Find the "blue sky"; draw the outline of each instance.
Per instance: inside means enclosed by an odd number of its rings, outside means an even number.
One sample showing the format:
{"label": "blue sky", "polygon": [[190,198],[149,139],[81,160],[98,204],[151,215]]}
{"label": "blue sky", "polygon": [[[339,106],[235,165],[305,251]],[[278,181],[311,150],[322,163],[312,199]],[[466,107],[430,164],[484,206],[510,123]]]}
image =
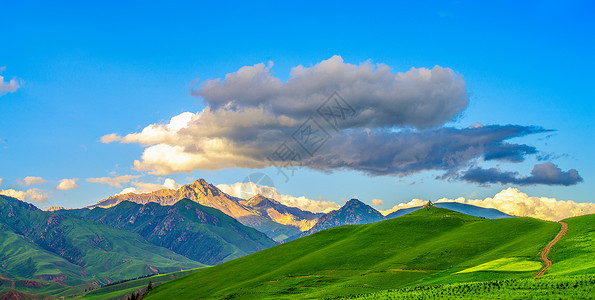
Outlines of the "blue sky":
{"label": "blue sky", "polygon": [[[280,193],[339,202],[341,198],[358,197],[370,203],[372,198],[383,199],[383,210],[413,198],[434,199],[445,197],[488,197],[509,186],[517,187],[527,194],[581,202],[592,202],[594,170],[592,154],[595,150],[593,129],[594,107],[595,32],[594,7],[589,1],[543,2],[507,2],[484,4],[462,1],[446,2],[366,4],[339,2],[293,4],[272,2],[250,3],[123,3],[104,1],[95,3],[65,2],[56,3],[34,2],[4,3],[0,23],[4,29],[0,43],[0,65],[5,84],[14,78],[21,84],[18,90],[0,95],[0,167],[1,189],[25,190],[37,188],[48,193],[49,199],[38,206],[81,207],[113,195],[130,186],[130,182],[119,187],[85,181],[90,178],[136,175],[136,182],[161,183],[168,177],[183,185],[201,177],[214,184],[239,182],[254,171],[270,175]],[[519,137],[508,141],[534,147],[563,171],[576,169],[583,181],[569,186],[541,184],[519,186],[495,183],[488,186],[461,180],[440,180],[441,171],[426,171],[405,175],[372,176],[357,170],[336,170],[331,174],[306,168],[296,171],[287,183],[272,166],[262,169],[233,168],[154,175],[132,169],[134,161],[140,159],[146,147],[138,144],[100,143],[101,137],[111,133],[122,135],[138,132],[150,124],[163,123],[183,112],[199,113],[205,106],[203,99],[191,95],[194,79],[206,80],[220,78],[243,67],[273,61],[272,74],[282,80],[288,80],[291,68],[300,65],[311,67],[338,54],[345,63],[356,65],[367,61],[389,65],[394,72],[405,72],[413,68],[448,67],[464,79],[469,101],[463,113],[443,126],[461,128],[475,124],[537,126],[556,131]],[[480,162],[483,168],[494,167],[528,176],[534,165],[543,162],[530,155],[521,163]],[[77,178],[78,189],[55,190],[61,179]],[[41,177],[48,182],[28,185],[18,183],[28,176]]]}

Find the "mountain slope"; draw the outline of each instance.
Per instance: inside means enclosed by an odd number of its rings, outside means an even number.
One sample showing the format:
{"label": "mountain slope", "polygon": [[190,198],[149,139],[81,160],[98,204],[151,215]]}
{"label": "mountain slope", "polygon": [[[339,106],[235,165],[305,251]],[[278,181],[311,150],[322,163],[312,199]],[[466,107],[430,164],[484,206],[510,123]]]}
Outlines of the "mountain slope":
{"label": "mountain slope", "polygon": [[[10,197],[0,196],[0,226],[2,230],[2,237],[0,245],[0,253],[3,263],[0,267],[0,272],[11,279],[20,278],[62,282],[69,285],[92,281],[104,283],[126,279],[159,272],[166,272],[203,266],[199,263],[166,249],[152,245],[136,234],[77,217],[39,210],[35,206]],[[21,268],[21,272],[14,271]]]}
{"label": "mountain slope", "polygon": [[[560,228],[560,224],[528,218],[509,218],[490,220],[470,216],[444,209],[432,207],[428,210],[419,210],[399,218],[363,225],[335,227],[216,266],[192,274],[162,285],[148,295],[147,299],[159,299],[170,297],[187,299],[237,297],[244,299],[329,297],[377,291],[411,285],[516,278],[532,276],[541,266],[538,255],[542,248],[556,235]],[[497,265],[480,271],[460,272],[474,267],[503,259],[517,260],[516,268],[501,272]]]}
{"label": "mountain slope", "polygon": [[338,226],[345,225],[355,225],[372,223],[380,221],[384,219],[384,216],[379,212],[373,208],[356,199],[352,199],[347,201],[344,206],[337,210],[332,211],[320,217],[314,226],[307,231],[293,237],[294,238],[306,236],[319,231]]}
{"label": "mountain slope", "polygon": [[[485,208],[472,205],[454,202],[441,202],[437,203],[433,203],[434,206],[441,208],[449,209],[458,212],[478,217],[489,219],[507,218],[512,216],[492,208]],[[421,208],[421,206],[416,207],[412,207],[408,208],[400,209],[387,215],[385,219],[390,219],[404,215],[414,211]]]}
{"label": "mountain slope", "polygon": [[183,199],[170,206],[163,206],[156,203],[149,203],[145,205],[125,201],[109,208],[80,209],[59,211],[68,214],[74,214],[95,221],[136,233],[155,245],[164,247],[194,260],[211,265],[216,264],[252,253],[275,245],[276,243],[260,232],[252,228],[243,225],[231,217],[217,210],[186,199]]}
{"label": "mountain slope", "polygon": [[203,179],[199,179],[192,183],[181,187],[177,190],[165,189],[143,194],[137,194],[131,193],[113,196],[99,202],[88,208],[102,207],[104,208],[113,206],[123,201],[128,201],[140,204],[145,204],[153,202],[163,205],[172,205],[182,199],[188,199],[202,205],[214,208],[234,218],[243,224],[254,228],[264,233],[273,239],[285,235],[289,236],[295,234],[295,227],[278,223],[271,219],[267,214],[263,214],[256,210],[239,202],[244,200],[233,197],[223,192],[213,185],[208,183]]}

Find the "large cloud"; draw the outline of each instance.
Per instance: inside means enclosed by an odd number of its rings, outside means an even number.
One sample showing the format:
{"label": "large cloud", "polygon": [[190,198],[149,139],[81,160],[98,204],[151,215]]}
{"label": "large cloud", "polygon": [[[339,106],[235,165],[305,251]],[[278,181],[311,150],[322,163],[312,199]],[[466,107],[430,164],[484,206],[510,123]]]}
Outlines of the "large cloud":
{"label": "large cloud", "polygon": [[528,185],[538,184],[559,185],[565,185],[563,186],[573,185],[583,181],[583,179],[574,168],[567,171],[563,171],[556,165],[550,162],[543,163],[535,165],[529,176],[521,176],[516,172],[502,171],[498,168],[483,169],[478,167],[467,170],[460,178],[466,181],[484,184],[496,183],[505,184]]}
{"label": "large cloud", "polygon": [[216,110],[222,108],[264,108],[275,115],[286,116],[296,119],[306,119],[329,95],[338,90],[360,116],[345,124],[344,127],[354,128],[408,126],[422,129],[431,127],[440,126],[462,112],[468,104],[468,97],[464,80],[450,69],[437,66],[431,69],[421,68],[413,68],[406,72],[393,73],[388,66],[381,64],[375,65],[369,62],[356,65],[345,63],[340,56],[334,56],[311,67],[298,66],[292,69],[290,78],[284,83],[270,72],[272,64],[267,65],[261,64],[243,67],[234,73],[227,74],[223,80],[212,80],[205,82],[201,88],[193,92],[194,95],[202,97],[209,106]]}
{"label": "large cloud", "polygon": [[297,197],[294,196],[281,194],[273,187],[264,186],[258,185],[252,182],[239,182],[232,184],[221,184],[217,185],[217,188],[226,193],[235,197],[246,198],[246,199],[258,194],[270,198],[274,199],[283,204],[292,207],[296,207],[303,210],[314,212],[329,212],[329,211],[338,209],[341,207],[332,201],[320,201],[309,199],[303,196]]}
{"label": "large cloud", "polygon": [[0,195],[3,195],[19,199],[20,200],[30,202],[44,202],[49,199],[49,193],[46,192],[37,188],[32,188],[34,189],[29,189],[25,191],[16,190],[12,189],[0,190]]}
{"label": "large cloud", "polygon": [[[357,65],[344,63],[340,56],[335,56],[311,67],[298,66],[292,69],[290,78],[285,82],[274,76],[269,65],[260,64],[243,67],[223,79],[205,81],[193,94],[202,98],[207,106],[199,113],[185,112],[170,119],[167,123],[149,125],[139,132],[121,136],[113,132],[101,138],[102,142],[138,143],[146,147],[140,159],[134,162],[134,169],[160,175],[198,170],[212,170],[228,168],[262,168],[270,166],[298,165],[325,171],[345,169],[361,171],[370,175],[406,175],[427,170],[445,171],[445,177],[456,178],[459,171],[475,165],[478,160],[493,160],[505,162],[523,162],[526,156],[539,153],[536,148],[528,145],[509,143],[508,139],[549,131],[540,127],[507,125],[475,126],[463,129],[444,127],[446,123],[457,118],[469,103],[464,80],[450,69],[437,66],[431,69],[413,68],[406,72],[392,72],[389,66],[367,62]],[[277,155],[284,146],[298,154],[290,157]]]}
{"label": "large cloud", "polygon": [[[496,209],[511,215],[536,218],[556,221],[571,217],[595,213],[595,203],[577,203],[570,200],[568,201],[558,200],[554,198],[542,197],[531,197],[515,188],[507,188],[496,194],[493,198],[477,199],[466,199],[462,197],[455,199],[442,198],[435,202],[455,202],[474,205],[479,207],[492,208]],[[424,205],[427,201],[414,198],[411,202],[395,205],[391,210],[383,211],[384,215],[399,209]]]}

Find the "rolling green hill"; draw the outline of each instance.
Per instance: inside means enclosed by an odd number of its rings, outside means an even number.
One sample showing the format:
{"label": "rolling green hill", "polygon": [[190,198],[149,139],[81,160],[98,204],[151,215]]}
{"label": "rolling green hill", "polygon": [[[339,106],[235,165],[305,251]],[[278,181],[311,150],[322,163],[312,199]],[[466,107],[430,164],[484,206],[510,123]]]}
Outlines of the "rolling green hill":
{"label": "rolling green hill", "polygon": [[549,257],[554,263],[544,275],[563,275],[586,274],[595,274],[595,214],[581,216],[562,220],[568,224],[568,230],[565,236],[557,243],[553,246],[550,252]]}
{"label": "rolling green hill", "polygon": [[419,285],[523,278],[530,277],[542,267],[539,258],[540,251],[560,230],[560,224],[528,218],[512,218],[489,220],[470,216],[440,208],[416,211],[401,217],[372,224],[343,226],[333,228],[206,269],[161,285],[148,295],[147,299],[175,298],[180,299],[213,298],[273,299],[303,297],[310,298],[327,297],[375,292],[388,289]]}
{"label": "rolling green hill", "polygon": [[90,282],[105,283],[156,273],[162,273],[205,266],[169,250],[151,244],[136,234],[78,217],[42,211],[32,205],[10,197],[0,196],[0,275],[8,281],[25,279],[32,280],[31,285],[52,286],[51,282],[58,282],[64,287]]}
{"label": "rolling green hill", "polygon": [[144,205],[126,201],[108,208],[103,208],[67,210],[59,210],[63,214],[72,214],[139,234],[154,245],[164,247],[194,260],[210,265],[216,264],[236,258],[276,245],[276,243],[264,234],[252,228],[242,224],[233,218],[215,209],[187,199],[182,199],[172,205],[166,206],[152,202]]}

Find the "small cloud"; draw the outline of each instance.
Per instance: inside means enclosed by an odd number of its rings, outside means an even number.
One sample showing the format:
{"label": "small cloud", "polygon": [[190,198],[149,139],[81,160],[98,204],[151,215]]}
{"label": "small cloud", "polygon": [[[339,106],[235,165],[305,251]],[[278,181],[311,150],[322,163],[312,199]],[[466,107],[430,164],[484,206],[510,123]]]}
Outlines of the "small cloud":
{"label": "small cloud", "polygon": [[418,199],[417,198],[405,203],[401,203],[394,206],[391,209],[387,210],[381,210],[380,212],[385,216],[391,213],[400,209],[403,209],[413,207],[417,207],[425,205],[427,202],[426,200]]}
{"label": "small cloud", "polygon": [[121,176],[114,177],[110,177],[90,178],[86,179],[87,182],[98,183],[104,183],[118,188],[122,188],[122,184],[130,182],[130,180],[140,177],[140,175],[123,175]]}
{"label": "small cloud", "polygon": [[74,179],[62,179],[56,187],[57,190],[68,190],[78,188],[78,185],[76,184],[77,178],[72,178]]}
{"label": "small cloud", "polygon": [[47,182],[47,181],[42,178],[42,177],[26,176],[23,181],[19,181],[19,185],[24,186],[26,186],[36,184],[43,184]]}
{"label": "small cloud", "polygon": [[117,194],[119,195],[131,193],[139,194],[140,193],[136,190],[137,189],[133,187],[129,187],[124,189],[119,193]]}
{"label": "small cloud", "polygon": [[179,189],[181,185],[176,183],[173,179],[168,178],[166,179],[165,180],[163,186],[168,189],[172,189],[175,190]]}
{"label": "small cloud", "polygon": [[46,202],[49,198],[49,193],[45,191],[41,190],[37,188],[33,188],[25,191],[16,190],[12,189],[0,190],[0,195],[4,195],[18,199],[22,201],[33,202]]}
{"label": "small cloud", "polygon": [[379,206],[383,204],[383,200],[379,199],[372,199],[372,204],[376,206]]}
{"label": "small cloud", "polygon": [[119,141],[122,139],[119,135],[115,133],[110,133],[112,134],[105,135],[100,138],[101,143],[105,143],[108,144],[114,142]]}
{"label": "small cloud", "polygon": [[134,182],[130,183],[135,187],[128,187],[123,190],[118,194],[134,193],[139,194],[144,193],[148,193],[159,190],[166,189],[170,189],[175,190],[180,189],[181,185],[175,182],[175,180],[168,178],[166,178],[163,184],[154,183]]}
{"label": "small cloud", "polygon": [[[14,77],[9,81],[5,81],[3,76],[0,76],[0,96],[2,96],[6,94],[15,92],[18,89],[23,86],[23,80],[22,80],[18,78]],[[4,71],[7,67],[0,67],[0,72]]]}
{"label": "small cloud", "polygon": [[0,179],[0,187],[2,185],[4,180],[1,178]]}

